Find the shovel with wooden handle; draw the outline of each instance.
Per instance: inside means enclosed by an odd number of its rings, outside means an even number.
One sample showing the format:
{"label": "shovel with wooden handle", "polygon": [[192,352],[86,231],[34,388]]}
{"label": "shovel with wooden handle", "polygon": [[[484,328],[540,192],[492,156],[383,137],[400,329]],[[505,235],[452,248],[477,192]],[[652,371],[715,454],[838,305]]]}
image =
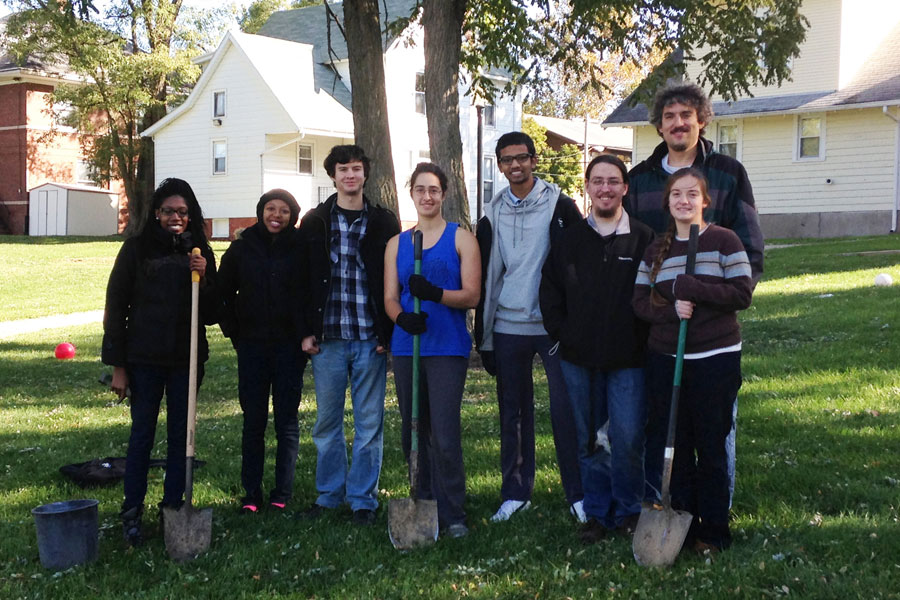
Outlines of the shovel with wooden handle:
{"label": "shovel with wooden handle", "polygon": [[[413,341],[411,422],[411,446],[409,458],[410,498],[391,499],[388,504],[388,526],[390,539],[395,549],[406,550],[434,543],[438,539],[439,526],[436,500],[421,500],[417,498],[419,473],[418,442],[420,336],[414,334]],[[414,240],[414,271],[417,275],[421,274],[422,251],[422,231],[415,231],[413,236]],[[420,299],[414,296],[414,311],[417,315],[420,311]]]}
{"label": "shovel with wooden handle", "polygon": [[[186,454],[186,472],[185,503],[178,509],[167,507],[163,508],[164,537],[166,548],[171,558],[177,562],[189,561],[208,550],[211,539],[212,509],[195,510],[192,505],[193,471],[195,448],[196,403],[197,399],[199,304],[199,289],[200,273],[192,270],[191,299],[191,325]],[[193,248],[192,255],[200,254],[200,248]]]}
{"label": "shovel with wooden handle", "polygon": [[[674,445],[688,321],[683,318],[680,323],[667,435],[662,477],[661,504],[644,503],[633,538],[633,554],[638,564],[644,566],[672,566],[680,551],[692,521],[692,515],[686,511],[674,510],[671,506],[670,484],[674,454]],[[694,275],[699,231],[699,225],[691,224],[685,274]]]}

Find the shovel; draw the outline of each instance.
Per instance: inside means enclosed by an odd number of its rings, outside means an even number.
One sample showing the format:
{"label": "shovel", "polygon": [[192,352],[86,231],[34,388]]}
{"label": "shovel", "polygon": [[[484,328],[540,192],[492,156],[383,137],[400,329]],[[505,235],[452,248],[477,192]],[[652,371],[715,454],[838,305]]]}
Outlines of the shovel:
{"label": "shovel", "polygon": [[[670,483],[672,472],[675,436],[688,321],[683,319],[680,324],[675,366],[662,478],[661,505],[653,503],[644,503],[633,538],[633,555],[640,566],[671,566],[679,554],[693,518],[691,514],[685,511],[673,510],[671,506]],[[690,233],[685,273],[690,275],[694,274],[698,241],[699,225],[693,224],[690,228]]]}
{"label": "shovel", "polygon": [[[211,539],[212,509],[195,510],[192,505],[195,424],[196,418],[199,293],[200,274],[196,271],[192,271],[190,358],[186,450],[186,483],[184,504],[178,509],[167,507],[163,508],[164,537],[166,548],[170,557],[177,562],[185,562],[193,559],[207,550]],[[200,254],[200,248],[194,248],[191,254]]]}
{"label": "shovel", "polygon": [[[420,335],[413,335],[413,342],[411,426],[411,446],[409,458],[410,497],[390,500],[388,506],[388,529],[391,542],[396,549],[405,550],[434,543],[438,539],[439,526],[436,500],[417,500],[418,484],[418,435]],[[414,271],[417,275],[421,273],[422,250],[422,232],[414,231]],[[420,311],[420,300],[414,296],[414,311],[417,315]]]}

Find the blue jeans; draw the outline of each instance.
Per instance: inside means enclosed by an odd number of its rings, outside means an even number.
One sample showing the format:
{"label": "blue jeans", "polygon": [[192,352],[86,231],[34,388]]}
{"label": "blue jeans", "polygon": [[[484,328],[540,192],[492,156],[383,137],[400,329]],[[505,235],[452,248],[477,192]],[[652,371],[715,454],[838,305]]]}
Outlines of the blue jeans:
{"label": "blue jeans", "polygon": [[[317,449],[316,487],[319,493],[316,504],[333,509],[347,501],[353,511],[363,509],[375,510],[378,506],[377,495],[383,452],[383,422],[386,376],[386,354],[375,352],[376,340],[325,340],[319,343],[320,353],[311,356],[317,403],[317,419],[312,431],[312,437]],[[346,442],[343,426],[345,399],[349,379],[355,433],[352,448],[352,461],[348,469]]]}
{"label": "blue jeans", "polygon": [[238,339],[236,346],[238,358],[239,398],[243,414],[241,479],[248,498],[261,500],[265,444],[265,432],[269,417],[269,395],[271,390],[275,432],[277,441],[275,468],[275,485],[270,494],[270,501],[286,503],[291,500],[299,440],[298,408],[301,398],[303,373],[306,363],[306,355],[301,351],[299,341]]}
{"label": "blue jeans", "polygon": [[[644,431],[647,415],[643,368],[632,368],[608,371],[590,369],[562,360],[561,366],[573,412],[577,435],[579,463],[584,493],[584,509],[587,516],[597,520],[609,528],[615,528],[626,517],[640,513],[644,487]],[[608,421],[609,449],[596,446],[597,431]]]}
{"label": "blue jeans", "polygon": [[[129,364],[126,369],[132,394],[130,409],[132,422],[126,458],[123,511],[143,505],[147,489],[147,479],[150,460],[162,398],[165,393],[167,412],[167,456],[162,505],[177,507],[182,504],[185,487],[185,459],[187,428],[187,408],[189,367],[169,367],[140,364]],[[198,388],[203,376],[203,364],[198,368]]]}

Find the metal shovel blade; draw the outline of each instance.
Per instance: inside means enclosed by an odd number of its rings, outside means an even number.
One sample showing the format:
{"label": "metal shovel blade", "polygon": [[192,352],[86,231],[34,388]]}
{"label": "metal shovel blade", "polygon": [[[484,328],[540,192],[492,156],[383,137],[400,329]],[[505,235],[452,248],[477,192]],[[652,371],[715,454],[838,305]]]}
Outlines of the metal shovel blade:
{"label": "metal shovel blade", "polygon": [[197,510],[185,502],[180,509],[163,508],[164,535],[165,545],[170,558],[177,562],[187,562],[206,552],[209,547],[211,539],[212,517],[212,508]]}
{"label": "metal shovel blade", "polygon": [[658,566],[667,567],[673,564],[681,549],[692,521],[692,515],[684,511],[674,510],[669,506],[644,504],[633,538],[633,554],[638,564],[642,566]]}
{"label": "metal shovel blade", "polygon": [[388,529],[391,542],[396,549],[407,550],[432,544],[437,540],[439,531],[437,504],[435,500],[417,500],[413,498],[391,499],[388,504]]}

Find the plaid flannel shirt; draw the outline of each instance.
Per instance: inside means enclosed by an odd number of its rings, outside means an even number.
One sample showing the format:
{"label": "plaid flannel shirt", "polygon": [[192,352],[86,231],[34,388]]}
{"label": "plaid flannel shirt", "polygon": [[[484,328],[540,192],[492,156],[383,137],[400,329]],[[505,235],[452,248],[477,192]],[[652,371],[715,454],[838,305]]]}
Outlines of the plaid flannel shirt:
{"label": "plaid flannel shirt", "polygon": [[361,242],[365,235],[368,222],[368,207],[364,204],[360,217],[351,224],[335,203],[331,212],[330,243],[331,275],[330,289],[325,308],[323,324],[323,335],[326,339],[367,340],[375,337],[373,315],[370,306],[367,273],[359,252]]}

